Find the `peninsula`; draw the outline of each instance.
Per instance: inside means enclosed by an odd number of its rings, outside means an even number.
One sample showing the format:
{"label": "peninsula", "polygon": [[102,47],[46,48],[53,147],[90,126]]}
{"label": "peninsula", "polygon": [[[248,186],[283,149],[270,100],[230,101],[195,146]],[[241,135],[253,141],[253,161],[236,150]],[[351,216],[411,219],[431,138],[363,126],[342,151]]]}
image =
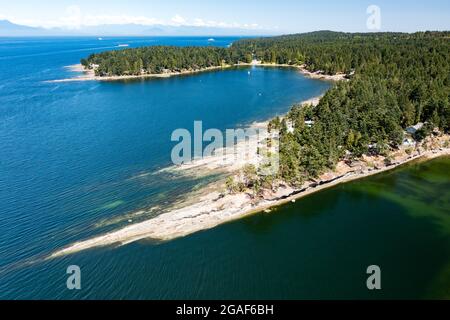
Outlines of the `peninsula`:
{"label": "peninsula", "polygon": [[[392,33],[354,34],[326,32],[267,38],[240,40],[228,48],[199,48],[153,47],[113,51],[92,55],[81,63],[96,77],[104,79],[156,75],[165,76],[245,64],[295,66],[314,76],[339,80],[320,100],[296,105],[286,116],[273,119],[264,124],[269,132],[276,130],[280,132],[280,171],[272,176],[262,175],[260,165],[242,163],[242,167],[230,170],[228,179],[214,192],[210,192],[193,205],[171,211],[155,218],[108,234],[74,244],[52,254],[52,258],[96,247],[119,243],[124,244],[146,238],[168,240],[213,227],[255,212],[270,211],[270,207],[301,197],[334,185],[386,171],[413,160],[449,155],[450,107],[450,45],[448,32],[431,32],[410,34]],[[202,165],[191,165],[201,171]],[[209,166],[213,158],[202,164]]]}

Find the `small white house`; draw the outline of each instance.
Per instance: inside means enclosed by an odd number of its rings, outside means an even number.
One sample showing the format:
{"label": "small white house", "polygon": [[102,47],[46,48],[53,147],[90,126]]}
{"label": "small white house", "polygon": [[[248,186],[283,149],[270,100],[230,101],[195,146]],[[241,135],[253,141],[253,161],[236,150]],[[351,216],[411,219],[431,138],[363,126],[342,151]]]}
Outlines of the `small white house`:
{"label": "small white house", "polygon": [[286,121],[287,132],[292,134],[293,132],[294,134],[295,129],[294,131],[294,126],[292,122],[293,121],[287,120],[289,121]]}
{"label": "small white house", "polygon": [[305,120],[305,125],[311,128],[314,124],[315,122],[311,120],[307,120],[306,122]]}

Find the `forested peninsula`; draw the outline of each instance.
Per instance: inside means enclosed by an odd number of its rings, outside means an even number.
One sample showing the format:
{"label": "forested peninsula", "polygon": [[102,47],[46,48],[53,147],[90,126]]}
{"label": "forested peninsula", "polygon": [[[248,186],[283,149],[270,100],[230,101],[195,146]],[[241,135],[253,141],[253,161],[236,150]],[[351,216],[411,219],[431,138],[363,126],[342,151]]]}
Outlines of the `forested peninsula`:
{"label": "forested peninsula", "polygon": [[94,70],[98,77],[157,74],[200,70],[254,62],[302,67],[308,71],[326,75],[345,74],[349,81],[340,81],[328,91],[317,106],[294,106],[286,117],[273,119],[268,126],[270,130],[280,130],[280,170],[277,176],[259,176],[256,168],[246,168],[247,178],[240,182],[228,181],[230,191],[251,188],[257,191],[273,186],[274,181],[281,180],[295,187],[302,186],[307,181],[335,168],[339,161],[346,159],[351,161],[364,155],[385,156],[388,163],[391,153],[406,143],[410,145],[412,153],[415,146],[429,136],[447,134],[450,129],[450,32],[424,32],[412,34],[388,33],[353,34],[323,31],[311,33],[266,38],[246,39],[235,42],[230,48],[202,47],[165,47],[161,46],[111,51],[91,55],[81,61],[83,67]]}
{"label": "forested peninsula", "polygon": [[[431,32],[411,34],[384,33],[374,34],[350,34],[327,32],[314,33],[268,38],[240,40],[227,49],[212,48],[192,48],[154,47],[109,52],[93,55],[82,62],[86,67],[95,68],[98,76],[125,75],[142,68],[145,73],[197,70],[253,60],[265,64],[297,66],[319,74],[344,73],[348,80],[337,82],[320,100],[316,99],[294,106],[288,114],[265,123],[269,131],[279,130],[280,140],[280,169],[272,175],[263,174],[261,166],[245,165],[226,180],[206,189],[196,203],[177,208],[152,219],[97,237],[76,243],[53,253],[49,259],[103,246],[149,238],[166,241],[235,220],[256,212],[270,212],[272,207],[306,196],[333,186],[390,170],[411,161],[450,155],[450,64],[450,32]],[[180,170],[190,170],[181,166]],[[206,171],[210,170],[206,162]]]}

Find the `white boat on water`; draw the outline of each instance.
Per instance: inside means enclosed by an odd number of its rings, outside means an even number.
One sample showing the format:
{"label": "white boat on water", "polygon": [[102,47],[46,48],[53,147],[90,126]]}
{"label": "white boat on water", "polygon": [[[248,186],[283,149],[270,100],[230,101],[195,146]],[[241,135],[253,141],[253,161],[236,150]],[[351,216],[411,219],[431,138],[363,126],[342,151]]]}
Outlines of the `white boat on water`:
{"label": "white boat on water", "polygon": [[129,44],[119,44],[118,47],[129,47]]}
{"label": "white boat on water", "polygon": [[208,38],[208,42],[213,42],[216,40],[214,38],[210,38],[209,40]]}

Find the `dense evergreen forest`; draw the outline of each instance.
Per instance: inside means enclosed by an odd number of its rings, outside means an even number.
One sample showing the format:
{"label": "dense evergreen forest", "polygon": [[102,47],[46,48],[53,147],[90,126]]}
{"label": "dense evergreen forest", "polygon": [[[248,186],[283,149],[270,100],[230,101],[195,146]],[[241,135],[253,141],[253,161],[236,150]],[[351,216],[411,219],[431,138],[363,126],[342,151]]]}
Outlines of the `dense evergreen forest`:
{"label": "dense evergreen forest", "polygon": [[[422,121],[425,125],[415,136],[420,140],[437,127],[446,132],[450,132],[450,32],[430,32],[410,34],[392,33],[353,34],[330,32],[312,33],[277,37],[240,40],[227,49],[210,47],[197,48],[153,47],[108,52],[92,55],[82,62],[85,66],[98,65],[96,72],[100,75],[114,75],[167,72],[234,64],[255,59],[268,63],[303,65],[309,70],[326,74],[347,73],[350,80],[337,83],[325,96],[317,107],[294,107],[283,121],[277,118],[271,122],[270,128],[281,130],[281,166],[280,177],[265,177],[264,179],[282,178],[293,185],[299,185],[307,179],[315,177],[328,168],[334,168],[340,158],[349,151],[355,158],[370,151],[384,154],[390,149],[398,147],[403,141],[405,128]],[[287,120],[294,124],[294,132],[287,130]],[[306,120],[313,121],[314,125],[305,125]]]}
{"label": "dense evergreen forest", "polygon": [[218,67],[224,65],[229,65],[238,63],[242,58],[237,56],[235,51],[223,48],[213,47],[183,47],[161,46],[139,48],[113,51],[109,51],[92,55],[88,59],[84,59],[80,62],[86,67],[91,67],[95,65],[95,71],[98,76],[115,76],[130,75],[153,74],[161,74],[165,72],[178,72],[188,70],[199,70],[210,67]]}
{"label": "dense evergreen forest", "polygon": [[[286,132],[286,125],[275,119],[270,126],[281,129],[281,174],[284,179],[292,184],[300,184],[307,179],[315,177],[326,169],[334,167],[348,150],[355,158],[369,152],[383,154],[387,154],[389,150],[397,148],[403,141],[405,128],[420,122],[427,123],[414,137],[419,140],[430,134],[436,126],[447,133],[450,129],[450,33],[384,34],[347,34],[326,32],[242,41],[237,44],[240,50],[247,48],[256,54],[259,59],[270,62],[296,64],[305,64],[309,70],[332,74],[340,72],[354,74],[349,82],[340,82],[328,92],[317,107],[294,107],[286,118],[294,124],[294,132]],[[315,121],[313,126],[304,125],[306,120]]]}

